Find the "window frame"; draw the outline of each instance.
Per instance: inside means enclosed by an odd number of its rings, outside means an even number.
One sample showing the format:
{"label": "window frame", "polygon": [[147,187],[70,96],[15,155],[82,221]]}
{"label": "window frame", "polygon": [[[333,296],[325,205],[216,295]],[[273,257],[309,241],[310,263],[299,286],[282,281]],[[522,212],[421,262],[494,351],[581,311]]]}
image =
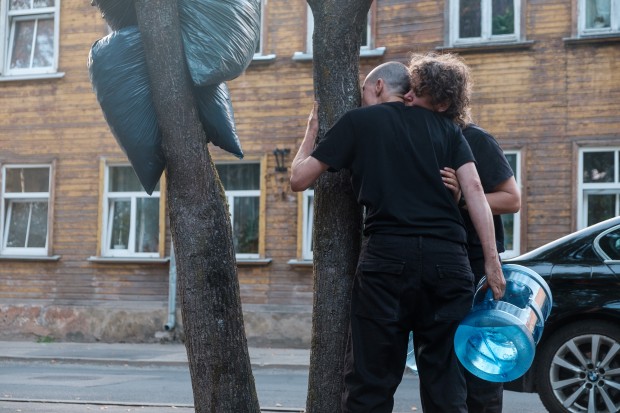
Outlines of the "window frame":
{"label": "window frame", "polygon": [[[615,215],[620,215],[620,146],[596,146],[580,147],[578,151],[577,190],[578,190],[577,215],[577,229],[582,229],[594,223],[588,224],[588,198],[592,195],[615,195]],[[589,183],[584,183],[584,154],[594,152],[612,152],[614,155],[614,177],[613,182]]]}
{"label": "window frame", "polygon": [[265,54],[266,34],[267,20],[266,13],[269,0],[260,0],[260,34],[259,38],[258,51],[254,53],[253,57],[253,61],[270,61],[275,60],[276,56],[275,54]]}
{"label": "window frame", "polygon": [[[513,218],[513,227],[512,231],[513,235],[513,249],[507,249],[499,255],[503,259],[514,257],[520,255],[522,247],[521,242],[521,216],[522,208],[518,212],[511,214],[502,214],[502,218],[505,215],[511,215]],[[520,188],[522,185],[522,150],[518,149],[506,149],[503,151],[505,156],[510,155],[515,155],[515,170],[513,170],[514,177],[517,184]],[[506,233],[506,226],[503,221],[504,229],[504,236]]]}
{"label": "window frame", "polygon": [[314,188],[309,188],[302,192],[300,197],[301,205],[301,252],[300,256],[303,261],[312,261],[313,259],[312,239],[313,235],[314,215]]}
{"label": "window frame", "polygon": [[234,199],[237,197],[258,197],[258,209],[257,213],[259,221],[258,224],[258,244],[256,253],[235,253],[236,259],[249,262],[259,260],[264,257],[265,251],[264,241],[265,225],[265,219],[264,214],[265,206],[264,191],[265,187],[264,178],[264,160],[256,159],[250,159],[241,161],[215,161],[215,165],[232,164],[257,164],[259,167],[259,185],[258,189],[246,190],[227,190],[224,186],[224,191],[229,210],[230,222],[232,231],[234,231]]}
{"label": "window frame", "polygon": [[[53,210],[54,198],[55,162],[44,162],[40,163],[10,163],[0,164],[0,178],[1,182],[0,189],[0,257],[12,256],[15,257],[50,257],[53,234]],[[26,200],[46,199],[48,204],[47,213],[47,222],[45,247],[27,248],[29,247],[6,247],[7,238],[8,232],[6,202],[7,199]],[[48,179],[48,192],[16,193],[8,197],[6,194],[6,168],[15,169],[48,168],[49,172]]]}
{"label": "window frame", "polygon": [[[376,47],[375,43],[376,37],[376,2],[373,2],[369,10],[367,18],[367,34],[366,45],[362,45],[360,48],[360,57],[375,57],[384,55],[387,47]],[[304,51],[298,51],[294,53],[293,60],[312,60],[313,56],[313,45],[312,40],[314,29],[314,20],[312,10],[308,4],[306,7],[306,27]]]}
{"label": "window frame", "polygon": [[523,2],[526,0],[514,0],[514,34],[492,35],[492,0],[481,0],[481,36],[474,38],[459,38],[460,26],[460,0],[450,0],[448,14],[449,18],[448,25],[448,33],[449,45],[453,47],[481,45],[503,43],[516,43],[522,41],[523,26]]}
{"label": "window frame", "polygon": [[587,0],[577,0],[577,32],[580,37],[584,37],[620,34],[620,0],[610,0],[610,27],[606,28],[586,28],[586,16]]}
{"label": "window frame", "polygon": [[[166,210],[165,209],[165,176],[160,177],[160,191],[155,191],[149,196],[144,190],[138,191],[132,191],[113,193],[120,195],[109,196],[109,185],[110,169],[116,167],[132,167],[128,162],[110,162],[103,159],[100,166],[101,181],[99,221],[100,227],[98,240],[99,244],[98,249],[98,256],[107,259],[155,259],[164,258],[165,236],[166,232],[165,221]],[[153,198],[158,197],[159,210],[158,223],[158,242],[157,251],[151,252],[138,252],[132,251],[135,246],[135,236],[134,223],[136,218],[137,208],[135,204],[139,198]],[[123,249],[118,249],[110,248],[108,243],[112,229],[112,223],[110,220],[110,199],[130,199],[130,233],[127,248]]]}
{"label": "window frame", "polygon": [[[9,0],[0,0],[0,79],[5,80],[16,80],[32,78],[45,78],[62,76],[64,74],[58,72],[59,53],[60,21],[60,6],[61,0],[54,0],[54,6],[42,8],[25,10],[9,11]],[[13,45],[14,32],[15,28],[14,21],[27,20],[35,20],[52,17],[54,27],[53,54],[52,65],[44,68],[10,69],[10,65]]]}

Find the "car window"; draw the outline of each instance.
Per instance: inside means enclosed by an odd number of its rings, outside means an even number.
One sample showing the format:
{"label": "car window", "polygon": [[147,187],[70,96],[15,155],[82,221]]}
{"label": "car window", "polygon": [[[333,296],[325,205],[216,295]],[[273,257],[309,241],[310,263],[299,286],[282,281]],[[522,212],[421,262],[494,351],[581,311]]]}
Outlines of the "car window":
{"label": "car window", "polygon": [[602,251],[612,260],[620,260],[620,228],[618,228],[613,231],[609,232],[599,239],[599,245]]}

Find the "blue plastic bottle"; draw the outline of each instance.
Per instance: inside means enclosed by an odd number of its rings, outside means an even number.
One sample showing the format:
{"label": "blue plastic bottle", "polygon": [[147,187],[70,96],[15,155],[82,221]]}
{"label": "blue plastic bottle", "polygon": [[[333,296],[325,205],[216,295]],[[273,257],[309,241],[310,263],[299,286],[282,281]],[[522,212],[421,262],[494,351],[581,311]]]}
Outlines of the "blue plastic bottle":
{"label": "blue plastic bottle", "polygon": [[506,291],[501,300],[494,300],[490,290],[482,291],[481,287],[486,279],[482,280],[476,292],[472,309],[457,329],[454,340],[455,350],[457,356],[465,368],[478,377],[493,382],[505,382],[513,380],[524,374],[530,367],[534,358],[536,345],[540,339],[545,321],[551,311],[552,297],[548,286],[539,274],[525,267],[507,263],[502,267],[506,283]]}

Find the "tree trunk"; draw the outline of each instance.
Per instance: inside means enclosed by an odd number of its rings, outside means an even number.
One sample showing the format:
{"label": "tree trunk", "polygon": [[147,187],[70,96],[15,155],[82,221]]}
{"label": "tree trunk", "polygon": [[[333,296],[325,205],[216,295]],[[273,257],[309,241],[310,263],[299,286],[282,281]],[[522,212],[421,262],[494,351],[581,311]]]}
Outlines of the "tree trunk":
{"label": "tree trunk", "polygon": [[136,8],[138,21],[143,40],[155,108],[163,135],[163,147],[167,163],[167,191],[171,230],[176,258],[184,328],[196,412],[223,413],[260,412],[245,336],[230,219],[223,190],[207,147],[207,141],[192,97],[191,84],[183,52],[176,1],[164,0],[136,0]]}
{"label": "tree trunk", "polygon": [[[344,356],[348,334],[350,295],[360,249],[362,220],[362,211],[352,191],[348,172],[323,174],[315,186],[314,248],[314,302],[309,382],[306,409],[308,413],[341,412],[341,397],[343,390],[343,379]],[[347,111],[360,105],[359,72],[359,57],[361,42],[361,35],[372,0],[308,0],[314,16],[313,53],[315,92],[316,99],[320,102],[319,111],[320,137]]]}

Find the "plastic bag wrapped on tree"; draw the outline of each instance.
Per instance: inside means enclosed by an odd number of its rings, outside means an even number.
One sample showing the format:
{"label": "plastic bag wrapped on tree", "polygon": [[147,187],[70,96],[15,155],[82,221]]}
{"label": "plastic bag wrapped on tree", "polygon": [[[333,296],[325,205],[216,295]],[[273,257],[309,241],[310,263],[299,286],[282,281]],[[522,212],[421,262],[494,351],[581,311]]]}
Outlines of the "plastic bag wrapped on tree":
{"label": "plastic bag wrapped on tree", "polygon": [[94,43],[90,52],[88,65],[91,82],[105,118],[116,140],[127,156],[143,187],[148,194],[152,193],[165,167],[165,158],[162,151],[161,138],[151,94],[148,74],[139,30],[134,26],[116,31]]}
{"label": "plastic bag wrapped on tree", "polygon": [[[127,156],[143,187],[151,195],[165,167],[165,160],[162,149],[162,140],[153,103],[145,57],[140,34],[137,27],[126,27],[103,38],[94,43],[90,52],[88,66],[92,85],[107,122],[115,138]],[[194,88],[194,96],[197,103],[200,119],[209,141],[239,157],[243,156],[235,128],[232,108],[226,84],[208,87]]]}
{"label": "plastic bag wrapped on tree", "polygon": [[[260,36],[260,27],[261,11],[260,0],[179,0],[179,18],[186,59],[193,82],[197,86],[217,85],[224,81],[236,78],[247,68],[253,58]],[[134,0],[92,0],[92,4],[98,7],[109,26],[114,30],[137,24]]]}
{"label": "plastic bag wrapped on tree", "polygon": [[224,81],[233,79],[240,75],[252,61],[260,36],[260,0],[179,0],[179,16],[186,58],[190,73],[194,84],[201,86],[218,84]]}

